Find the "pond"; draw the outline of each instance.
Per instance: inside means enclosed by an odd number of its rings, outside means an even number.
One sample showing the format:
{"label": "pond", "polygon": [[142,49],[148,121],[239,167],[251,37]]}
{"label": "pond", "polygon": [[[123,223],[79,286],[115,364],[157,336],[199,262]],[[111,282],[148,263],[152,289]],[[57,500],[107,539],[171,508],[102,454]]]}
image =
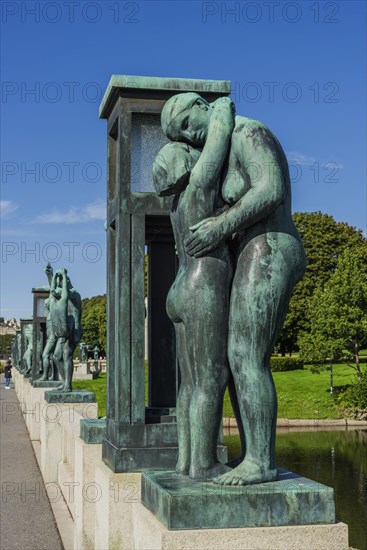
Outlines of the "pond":
{"label": "pond", "polygon": [[[351,547],[360,550],[367,550],[367,429],[351,429],[340,431],[323,431],[319,430],[295,431],[277,429],[277,459],[278,467],[284,467],[296,473],[335,488],[337,519],[349,525],[349,543]],[[225,443],[228,447],[229,458],[239,455],[240,444],[238,435],[225,435]]]}

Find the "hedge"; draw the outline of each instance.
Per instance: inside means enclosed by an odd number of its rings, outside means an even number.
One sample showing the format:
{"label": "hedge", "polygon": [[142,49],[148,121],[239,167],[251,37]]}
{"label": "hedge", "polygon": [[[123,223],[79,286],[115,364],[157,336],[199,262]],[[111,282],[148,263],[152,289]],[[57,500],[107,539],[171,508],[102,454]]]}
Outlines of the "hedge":
{"label": "hedge", "polygon": [[288,357],[271,357],[270,362],[270,367],[273,372],[280,372],[296,370],[302,370],[304,367],[304,362],[298,358]]}

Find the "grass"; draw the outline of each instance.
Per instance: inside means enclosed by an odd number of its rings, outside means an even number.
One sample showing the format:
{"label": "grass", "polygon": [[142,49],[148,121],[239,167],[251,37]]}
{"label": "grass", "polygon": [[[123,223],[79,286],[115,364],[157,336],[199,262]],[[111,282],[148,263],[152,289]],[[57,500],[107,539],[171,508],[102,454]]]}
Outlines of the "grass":
{"label": "grass", "polygon": [[96,395],[96,400],[98,404],[98,417],[106,416],[106,374],[101,372],[95,379],[91,380],[77,380],[73,381],[73,389],[78,390],[88,390],[94,392]]}
{"label": "grass", "polygon": [[[333,400],[330,394],[330,374],[329,370],[324,370],[317,374],[311,372],[310,365],[306,365],[305,369],[285,372],[278,372],[272,373],[277,391],[278,401],[278,418],[299,419],[336,419],[340,417],[333,404]],[[334,394],[343,387],[356,383],[357,379],[354,370],[345,364],[338,364],[333,366],[333,382]],[[228,396],[226,394],[224,404],[224,416],[230,417],[234,416]]]}
{"label": "grass", "polygon": [[[310,371],[308,366],[303,370],[273,373],[274,381],[277,389],[278,401],[278,417],[292,419],[336,419],[341,417],[333,405],[333,400],[330,395],[330,375],[329,370],[323,371],[319,374],[315,374]],[[73,388],[89,390],[95,392],[98,405],[98,416],[106,416],[106,374],[100,374],[96,379],[85,381],[73,381]],[[338,364],[333,366],[333,379],[334,393],[345,386],[356,383],[355,371],[345,364]],[[223,417],[230,417],[234,416],[227,391],[224,398]],[[146,391],[147,389],[147,371],[146,373]]]}

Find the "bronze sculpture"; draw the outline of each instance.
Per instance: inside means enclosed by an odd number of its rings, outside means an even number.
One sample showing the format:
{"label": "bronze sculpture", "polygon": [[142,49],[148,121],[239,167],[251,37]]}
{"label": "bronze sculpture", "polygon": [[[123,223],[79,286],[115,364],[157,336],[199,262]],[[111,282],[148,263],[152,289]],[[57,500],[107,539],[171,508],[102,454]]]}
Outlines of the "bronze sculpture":
{"label": "bronze sculpture", "polygon": [[[284,321],[288,305],[294,286],[303,276],[306,265],[305,251],[291,216],[291,191],[288,164],[282,147],[270,130],[263,123],[236,115],[228,155],[224,143],[218,154],[224,153],[223,171],[218,173],[222,198],[227,206],[219,214],[211,212],[210,203],[205,218],[192,225],[189,235],[175,235],[177,247],[185,247],[186,254],[194,258],[214,259],[225,242],[231,251],[234,268],[229,305],[229,322],[227,327],[224,315],[221,329],[228,334],[227,354],[234,385],[231,394],[237,396],[240,430],[243,426],[243,454],[238,465],[232,470],[214,478],[215,483],[238,485],[252,484],[275,480],[277,476],[275,456],[275,438],[277,407],[276,393],[269,365],[270,356]],[[205,144],[209,138],[214,108],[196,93],[184,93],[171,97],[164,106],[161,117],[163,130],[172,141],[185,143],[205,153]],[[194,323],[203,305],[202,301],[197,301],[192,312],[190,323]],[[217,160],[211,159],[206,170],[215,171]],[[211,420],[218,428],[220,419],[216,416]],[[200,269],[197,275],[198,281],[204,276]],[[207,359],[209,363],[211,350],[207,348]],[[209,175],[204,171],[201,175],[204,180]]]}

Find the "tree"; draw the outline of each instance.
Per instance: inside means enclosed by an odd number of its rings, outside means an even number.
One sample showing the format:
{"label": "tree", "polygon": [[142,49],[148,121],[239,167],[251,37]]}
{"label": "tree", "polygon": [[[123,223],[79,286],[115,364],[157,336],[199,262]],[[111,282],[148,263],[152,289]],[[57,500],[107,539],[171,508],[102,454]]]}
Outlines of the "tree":
{"label": "tree", "polygon": [[11,344],[15,336],[14,334],[3,334],[5,335],[0,335],[0,355],[3,356],[9,354],[10,350]]}
{"label": "tree", "polygon": [[89,298],[82,299],[82,311],[83,341],[92,348],[98,346],[101,351],[106,349],[106,294],[102,295]]}
{"label": "tree", "polygon": [[356,371],[359,381],[361,377],[361,372],[359,354],[362,347],[367,344],[367,244],[365,240],[360,247],[346,248],[339,258],[335,271],[322,289],[321,287],[316,290],[309,307],[310,317],[310,331],[300,337],[300,352],[303,359],[321,364],[328,360],[335,361],[343,358],[349,361],[353,358]]}
{"label": "tree", "polygon": [[319,288],[322,290],[329,279],[334,272],[340,255],[346,248],[355,249],[359,248],[366,240],[363,236],[362,231],[343,222],[336,222],[332,216],[318,212],[311,213],[294,213],[293,218],[301,237],[305,248],[308,264],[304,278],[296,286],[290,302],[289,309],[277,346],[281,353],[290,352],[296,350],[299,335],[310,330],[310,303],[315,291]]}

